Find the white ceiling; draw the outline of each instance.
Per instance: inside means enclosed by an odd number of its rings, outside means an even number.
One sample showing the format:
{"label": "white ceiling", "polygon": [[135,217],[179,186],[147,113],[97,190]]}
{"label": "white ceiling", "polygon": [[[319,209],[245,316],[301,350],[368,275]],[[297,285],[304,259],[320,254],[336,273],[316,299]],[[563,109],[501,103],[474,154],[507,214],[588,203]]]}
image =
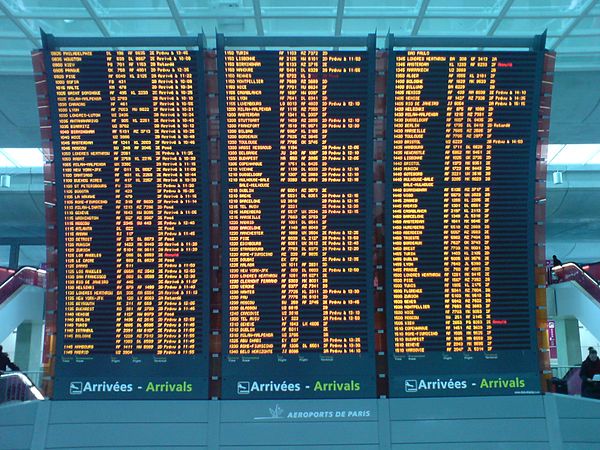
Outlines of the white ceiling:
{"label": "white ceiling", "polygon": [[382,47],[385,34],[389,31],[399,36],[528,36],[548,30],[547,48],[558,51],[557,70],[600,70],[600,0],[0,0],[0,74],[31,74],[30,50],[40,47],[39,28],[58,36],[177,36],[195,35],[205,30],[209,46],[214,46],[215,30],[224,34],[242,36],[363,35],[376,31]]}
{"label": "white ceiling", "polygon": [[588,168],[593,167],[600,167],[600,144],[552,144],[548,146],[547,162],[551,166],[567,165],[586,166]]}

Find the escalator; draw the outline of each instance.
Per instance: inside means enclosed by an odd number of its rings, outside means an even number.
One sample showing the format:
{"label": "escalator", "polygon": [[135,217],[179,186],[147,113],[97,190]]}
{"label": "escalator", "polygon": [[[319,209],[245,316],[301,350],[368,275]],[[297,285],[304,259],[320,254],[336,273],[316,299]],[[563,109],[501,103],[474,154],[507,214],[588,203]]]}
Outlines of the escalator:
{"label": "escalator", "polygon": [[0,404],[11,402],[18,402],[34,400],[43,400],[44,397],[40,390],[36,387],[26,374],[19,372],[8,373],[0,374]]}
{"label": "escalator", "polygon": [[597,263],[580,266],[574,263],[568,263],[552,268],[552,271],[555,276],[549,282],[549,284],[553,284],[567,282],[571,281],[576,283],[594,299],[598,302],[600,302],[600,263]]}
{"label": "escalator", "polygon": [[43,296],[37,295],[28,295],[27,288],[30,286],[38,288],[45,288],[46,282],[46,270],[38,269],[31,267],[23,267],[16,271],[0,267],[0,343],[15,329],[22,323],[28,320],[38,322],[42,320],[43,314]]}
{"label": "escalator", "polygon": [[[30,267],[23,267],[16,271],[6,268],[0,268],[0,343],[20,325],[27,321],[41,321],[43,317],[43,310],[44,306],[43,295],[32,295],[31,289],[46,287],[46,271]],[[41,400],[45,397],[25,373],[17,372],[0,373],[0,403],[33,400]]]}
{"label": "escalator", "polygon": [[41,269],[25,266],[16,271],[6,268],[0,267],[0,306],[11,297],[21,286],[28,285],[44,288],[46,283],[46,271]]}
{"label": "escalator", "polygon": [[586,273],[592,278],[598,282],[600,282],[600,262],[596,262],[598,263],[587,264],[582,266],[581,269]]}
{"label": "escalator", "polygon": [[586,327],[593,336],[600,337],[600,282],[600,263],[590,264],[581,267],[573,262],[551,268],[551,276],[548,280],[548,291],[547,302],[549,315],[559,317],[573,317]]}

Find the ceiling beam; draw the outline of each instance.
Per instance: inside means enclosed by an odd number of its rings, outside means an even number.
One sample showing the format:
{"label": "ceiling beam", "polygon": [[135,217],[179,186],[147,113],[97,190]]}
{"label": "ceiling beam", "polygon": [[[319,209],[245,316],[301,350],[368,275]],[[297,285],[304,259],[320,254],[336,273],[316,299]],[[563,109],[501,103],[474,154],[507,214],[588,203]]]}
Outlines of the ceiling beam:
{"label": "ceiling beam", "polygon": [[36,236],[14,236],[9,237],[5,236],[0,237],[0,245],[46,245],[45,229],[40,225],[39,230],[43,232]]}
{"label": "ceiling beam", "polygon": [[564,40],[564,39],[568,37],[573,30],[583,19],[587,17],[589,12],[595,7],[599,0],[589,0],[588,4],[584,7],[579,16],[574,19],[564,31],[560,37],[553,43],[550,49],[555,50]]}
{"label": "ceiling beam", "polygon": [[252,1],[253,5],[255,22],[256,22],[257,35],[260,36],[264,36],[264,30],[262,18],[262,14],[261,9],[260,0],[254,0]]}
{"label": "ceiling beam", "polygon": [[[374,5],[366,7],[348,6],[344,7],[344,18],[386,18],[415,19],[420,15],[410,8],[389,6],[382,7]],[[262,18],[293,18],[336,19],[338,11],[328,7],[319,7],[308,10],[303,7],[288,7],[270,6],[262,12]],[[243,7],[221,11],[206,7],[199,7],[185,13],[185,19],[247,18],[252,19],[256,16],[252,7]],[[149,20],[172,19],[172,12],[165,10],[153,10],[151,14],[144,14],[145,10],[140,8],[136,9],[132,8],[118,13],[108,10],[102,9],[102,20],[123,19],[132,19]],[[452,19],[469,18],[496,19],[500,13],[484,12],[478,9],[463,8],[459,10],[451,10],[440,12],[430,8],[427,12],[427,18],[447,18]],[[579,13],[575,11],[557,11],[548,16],[542,16],[526,9],[519,8],[511,12],[510,19],[537,19],[545,17],[552,19],[560,19],[579,18]],[[11,13],[16,20],[23,19],[56,19],[58,16],[42,11],[20,11]],[[82,10],[74,10],[69,12],[69,19],[89,19],[89,14]],[[600,17],[600,12],[594,12],[590,11],[586,17]]]}
{"label": "ceiling beam", "polygon": [[416,36],[418,33],[425,16],[430,0],[421,0],[421,4],[419,10],[419,12],[413,27],[411,34],[412,36]]}
{"label": "ceiling beam", "polygon": [[90,16],[94,21],[96,25],[104,37],[110,37],[110,34],[105,24],[104,24],[91,4],[89,0],[80,0],[82,4],[87,11]]}
{"label": "ceiling beam", "polygon": [[345,0],[338,0],[335,27],[335,36],[339,36],[341,35],[343,16],[344,18],[345,4]]}
{"label": "ceiling beam", "polygon": [[515,0],[506,0],[501,10],[498,15],[494,20],[487,33],[487,36],[493,36],[499,26],[505,17],[512,6]]}
{"label": "ceiling beam", "polygon": [[585,50],[565,51],[561,51],[560,54],[562,56],[584,56],[595,55],[600,54],[600,48],[593,50]]}
{"label": "ceiling beam", "polygon": [[40,48],[41,44],[40,42],[26,25],[22,23],[22,21],[14,15],[8,6],[6,6],[4,2],[0,1],[0,10],[6,15],[8,19],[12,21],[14,25],[18,27],[22,33],[26,36],[28,40],[32,42],[36,48]]}
{"label": "ceiling beam", "polygon": [[180,35],[184,37],[188,35],[187,31],[185,27],[180,13],[174,0],[167,0],[168,5],[172,15],[172,18],[175,22]]}

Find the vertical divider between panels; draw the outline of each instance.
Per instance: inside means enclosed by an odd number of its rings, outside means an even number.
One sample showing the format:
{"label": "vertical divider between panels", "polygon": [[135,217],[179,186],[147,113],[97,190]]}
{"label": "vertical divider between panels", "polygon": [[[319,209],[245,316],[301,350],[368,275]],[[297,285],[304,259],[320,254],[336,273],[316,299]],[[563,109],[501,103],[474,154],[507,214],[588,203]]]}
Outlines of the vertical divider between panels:
{"label": "vertical divider between panels", "polygon": [[206,97],[208,128],[210,197],[210,241],[211,245],[210,254],[211,273],[210,278],[211,293],[210,308],[210,342],[210,355],[211,353],[209,395],[211,399],[217,399],[221,397],[222,366],[223,348],[223,269],[223,232],[222,227],[224,210],[222,202],[222,165],[226,162],[221,160],[221,150],[223,135],[223,130],[225,126],[224,108],[220,107],[224,100],[220,98],[219,91],[220,81],[218,75],[219,58],[222,58],[223,49],[220,44],[221,40],[217,37],[217,50],[204,50],[205,65]]}
{"label": "vertical divider between panels", "polygon": [[376,340],[375,353],[377,377],[377,397],[384,397],[389,396],[387,355],[386,312],[386,285],[385,262],[386,254],[384,247],[385,235],[385,213],[386,203],[385,192],[386,170],[386,144],[389,137],[388,122],[388,116],[385,103],[390,100],[386,87],[386,83],[390,83],[388,67],[388,51],[377,51],[375,66],[375,89],[374,96],[375,105],[374,109],[375,117],[374,146],[373,163],[374,177],[373,181],[374,185],[374,263],[375,267],[374,278],[374,290],[375,326]]}
{"label": "vertical divider between panels", "polygon": [[208,189],[202,195],[203,209],[208,213],[203,226],[203,234],[209,242],[204,247],[204,257],[209,267],[208,273],[204,272],[203,284],[204,288],[202,293],[206,303],[202,305],[203,311],[203,316],[208,323],[208,339],[202,344],[208,346],[209,361],[208,378],[209,397],[213,395],[211,391],[213,375],[218,372],[218,359],[212,356],[219,351],[218,342],[218,329],[220,309],[219,300],[214,294],[212,287],[218,287],[218,282],[212,278],[219,265],[218,256],[218,242],[213,242],[212,229],[211,224],[218,224],[218,206],[212,199],[213,182],[212,169],[214,157],[211,151],[211,142],[212,144],[210,117],[217,113],[211,106],[212,95],[210,88],[209,78],[213,72],[214,58],[206,49],[206,39],[204,34],[199,34],[197,38],[198,58],[198,65],[199,119],[196,125],[197,129],[197,134],[200,138],[199,145],[204,158],[202,166],[203,170],[201,177],[204,182],[204,189]]}
{"label": "vertical divider between panels", "polygon": [[394,151],[394,121],[395,77],[394,34],[388,33],[384,52],[380,63],[384,72],[382,83],[377,90],[383,94],[383,110],[385,114],[385,119],[379,155],[383,161],[383,180],[380,184],[379,194],[375,199],[382,204],[382,230],[379,241],[383,255],[383,268],[381,272],[383,281],[379,283],[379,294],[378,303],[382,311],[383,328],[381,332],[382,351],[378,353],[378,365],[385,375],[385,382],[380,385],[379,397],[390,396],[390,385],[389,352],[394,352],[393,301],[388,301],[388,296],[392,299],[393,287],[393,226],[392,202]]}
{"label": "vertical divider between panels", "polygon": [[366,249],[369,260],[367,260],[367,283],[371,283],[367,295],[367,303],[371,308],[372,318],[369,323],[369,327],[372,331],[373,348],[369,342],[369,350],[373,355],[375,359],[376,393],[380,390],[379,384],[385,382],[385,372],[378,367],[378,356],[381,351],[381,340],[383,336],[377,331],[385,328],[385,317],[380,317],[378,301],[378,288],[381,277],[380,273],[384,263],[380,261],[376,245],[377,241],[377,234],[382,225],[378,224],[382,216],[378,211],[375,192],[379,181],[382,164],[381,157],[376,156],[378,143],[381,139],[384,121],[378,97],[377,81],[379,77],[378,69],[379,63],[379,54],[376,48],[376,34],[368,34],[367,47],[369,62],[368,92],[369,100],[367,120],[367,136],[369,148],[366,149],[367,163],[366,193],[367,197],[366,202],[368,206],[367,215],[371,217],[372,227],[366,226]]}

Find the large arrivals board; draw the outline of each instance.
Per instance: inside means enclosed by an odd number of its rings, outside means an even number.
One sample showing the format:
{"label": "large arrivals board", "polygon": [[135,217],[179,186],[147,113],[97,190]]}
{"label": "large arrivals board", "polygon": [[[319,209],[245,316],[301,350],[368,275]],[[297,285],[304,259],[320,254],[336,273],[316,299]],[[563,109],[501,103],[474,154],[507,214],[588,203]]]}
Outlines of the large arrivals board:
{"label": "large arrivals board", "polygon": [[53,51],[46,54],[46,64],[49,75],[53,118],[59,237],[59,308],[55,398],[156,398],[207,398],[208,372],[207,324],[208,300],[207,215],[208,183],[206,172],[205,132],[199,90],[203,87],[198,52],[182,50],[151,51]]}
{"label": "large arrivals board", "polygon": [[465,52],[393,51],[389,56],[388,115],[388,152],[386,164],[386,233],[388,356],[391,396],[491,395],[539,392],[533,294],[533,192],[538,98],[541,73],[540,56],[534,52]]}
{"label": "large arrivals board", "polygon": [[373,397],[375,393],[372,299],[372,128],[374,51],[268,51],[225,50],[220,56],[219,67],[221,106],[222,166],[224,355],[222,365],[222,397],[227,399],[244,398],[326,398]]}
{"label": "large arrivals board", "polygon": [[[309,399],[533,394],[540,391],[534,272],[536,258],[534,228],[537,129],[544,61],[543,38],[498,40],[522,51],[400,50],[400,45],[416,48],[413,39],[388,37],[388,50],[376,52],[374,34],[367,38],[243,39],[217,35],[216,52],[205,51],[202,38],[82,40],[99,49],[138,43],[179,46],[180,50],[56,50],[80,43],[78,39],[45,37],[45,51],[34,56],[34,67],[45,65],[48,96],[40,99],[41,111],[50,105],[56,189],[56,229],[48,229],[58,237],[57,280],[56,342],[54,393],[56,399]],[[282,49],[291,43],[320,49]]]}

